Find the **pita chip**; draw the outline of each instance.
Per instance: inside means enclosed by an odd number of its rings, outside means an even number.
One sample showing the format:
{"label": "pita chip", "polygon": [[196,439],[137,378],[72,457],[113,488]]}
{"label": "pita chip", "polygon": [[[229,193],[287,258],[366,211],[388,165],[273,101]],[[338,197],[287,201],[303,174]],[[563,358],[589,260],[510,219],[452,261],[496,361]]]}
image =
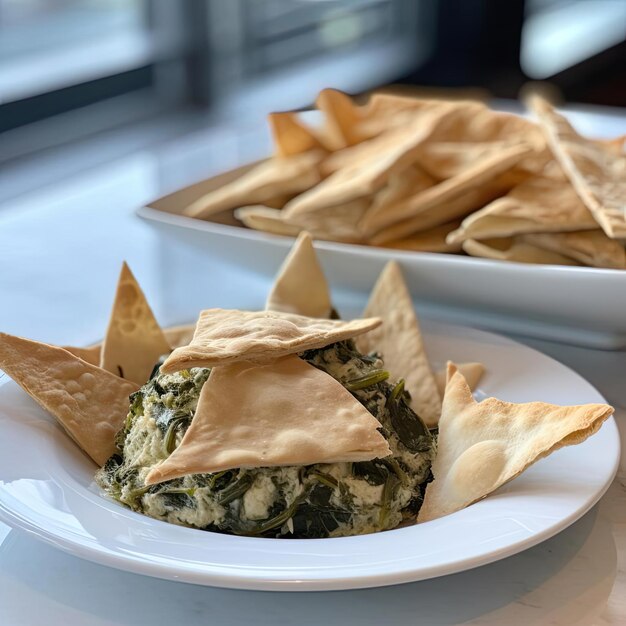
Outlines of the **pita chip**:
{"label": "pita chip", "polygon": [[462,142],[471,143],[509,141],[523,141],[532,145],[535,150],[539,151],[545,148],[545,140],[542,133],[537,124],[530,120],[514,114],[493,110],[481,103],[467,101],[463,103],[457,103],[454,114],[446,117],[432,134],[431,141],[436,142]]}
{"label": "pita chip", "polygon": [[[478,188],[485,185],[510,169],[525,156],[532,152],[532,147],[527,144],[519,143],[497,151],[488,153],[457,176],[443,181],[401,201],[386,207],[385,211],[366,215],[361,225],[365,233],[376,233],[386,227],[406,219],[413,218],[426,211],[431,209],[435,211],[443,204],[464,195],[468,190]],[[459,215],[445,215],[444,222],[459,217]]]}
{"label": "pita chip", "polygon": [[323,89],[318,95],[315,103],[317,108],[325,114],[325,139],[328,146],[331,150],[338,150],[358,143],[364,139],[358,132],[357,126],[363,114],[360,109],[346,93],[333,89]]}
{"label": "pita chip", "polygon": [[380,215],[385,213],[389,208],[435,185],[436,181],[420,167],[416,165],[412,165],[391,177],[386,185],[375,195],[370,207],[363,217],[359,224],[359,231],[365,236],[370,235],[372,230],[371,223],[376,223],[379,219]]}
{"label": "pita chip", "polygon": [[557,113],[547,101],[536,95],[529,99],[529,105],[538,118],[552,152],[579,196],[591,212],[598,223],[607,235],[612,238],[626,238],[626,155],[596,141],[585,138],[578,134],[565,117]]}
{"label": "pita chip", "polygon": [[276,153],[278,157],[287,157],[312,150],[319,150],[324,148],[312,129],[298,119],[297,113],[292,112],[269,113],[268,120],[276,149]]}
{"label": "pita chip", "polygon": [[428,117],[421,118],[418,123],[391,129],[368,141],[366,152],[364,146],[362,156],[336,171],[313,188],[291,200],[285,205],[284,210],[289,217],[328,206],[335,206],[372,194],[384,186],[393,175],[407,168],[415,159],[415,155],[421,143],[426,140],[445,112],[436,110]]}
{"label": "pita chip", "polygon": [[333,149],[338,149],[347,146],[355,145],[377,136],[393,127],[405,127],[436,112],[443,112],[454,117],[460,114],[465,120],[487,108],[484,104],[474,100],[437,97],[432,94],[404,94],[381,92],[372,93],[365,105],[358,105],[348,96],[335,90],[324,90],[317,101],[318,107],[326,113],[328,120],[328,135],[337,137]]}
{"label": "pita chip", "polygon": [[[440,181],[458,176],[482,159],[510,149],[512,144],[510,139],[506,140],[475,142],[427,142],[422,145],[418,160],[419,166],[435,179]],[[534,152],[529,154],[533,156]]]}
{"label": "pita chip", "polygon": [[101,358],[101,344],[97,344],[89,347],[84,347],[62,346],[62,348],[86,362],[92,365],[99,366]]}
{"label": "pita chip", "polygon": [[161,356],[170,352],[171,348],[135,278],[126,263],[124,263],[120,275],[113,307],[106,334],[102,346],[100,367],[116,375],[141,385],[147,381],[151,372]]}
{"label": "pita chip", "polygon": [[150,471],[146,478],[148,485],[190,474],[212,473],[229,469],[360,461],[388,456],[391,452],[387,442],[378,430],[382,425],[342,385],[329,375],[296,356],[291,355],[263,365],[241,362],[214,368],[201,391],[195,415],[180,444],[168,458]]}
{"label": "pita chip", "polygon": [[371,205],[371,198],[363,197],[339,205],[324,207],[312,211],[285,217],[288,222],[308,231],[317,239],[322,239],[352,243],[360,243],[363,239],[358,226]]}
{"label": "pita chip", "polygon": [[460,228],[449,236],[448,243],[459,243],[466,239],[480,239],[511,236],[531,232],[559,232],[596,229],[597,223],[589,211],[573,189],[567,182],[561,182],[553,179],[536,177],[528,179],[515,187],[505,196],[497,199],[478,211],[466,217]]}
{"label": "pita chip", "polygon": [[523,236],[480,240],[468,239],[463,242],[463,249],[468,255],[491,259],[524,263],[562,265],[580,265],[575,260],[560,253],[544,249],[525,241]]}
{"label": "pita chip", "polygon": [[462,248],[460,243],[448,243],[446,239],[449,234],[457,229],[460,225],[459,221],[449,223],[434,227],[397,240],[382,244],[382,246],[393,249],[426,252],[452,253],[459,252]]}
{"label": "pita chip", "polygon": [[418,516],[418,522],[430,521],[462,509],[483,498],[520,474],[532,464],[562,447],[581,443],[598,430],[602,424],[613,412],[613,408],[603,404],[592,404],[577,406],[560,406],[538,402],[515,404],[491,398],[476,402],[463,376],[450,363],[439,428],[438,451],[432,467],[434,479],[427,487],[424,502]]}
{"label": "pita chip", "polygon": [[411,407],[428,426],[436,425],[440,415],[441,401],[435,378],[428,361],[418,321],[411,297],[397,262],[391,260],[382,271],[373,289],[364,314],[382,318],[383,325],[357,338],[356,343],[359,350],[365,354],[372,352],[380,352],[386,368],[395,379],[405,379],[405,388],[411,395]]}
{"label": "pita chip", "polygon": [[606,236],[604,232],[600,230],[591,231],[564,233],[540,233],[523,235],[523,240],[527,243],[547,250],[565,255],[586,265],[603,268],[626,269],[626,252],[623,244]]}
{"label": "pita chip", "polygon": [[[163,329],[163,333],[167,342],[172,349],[180,346],[187,345],[192,339],[195,328],[195,324],[186,324],[182,325],[174,326]],[[102,341],[87,347],[62,346],[62,348],[72,354],[93,365],[99,366],[101,359]]]}
{"label": "pita chip", "polygon": [[275,198],[301,193],[317,184],[321,180],[318,166],[324,155],[324,151],[306,151],[286,157],[273,157],[261,163],[232,182],[203,196],[195,201],[184,210],[184,214],[191,217],[202,218],[227,210],[249,205],[261,204],[265,205]]}
{"label": "pita chip", "polygon": [[514,186],[527,176],[519,172],[511,171],[497,176],[486,184],[469,188],[449,199],[417,213],[411,217],[381,229],[368,239],[372,245],[384,245],[390,242],[408,237],[412,235],[461,218],[474,211],[483,207],[488,203],[510,190]]}
{"label": "pita chip", "polygon": [[284,214],[282,210],[268,207],[260,205],[243,207],[236,209],[234,213],[236,218],[242,222],[249,228],[278,235],[287,236],[297,236],[301,229],[299,226],[287,222],[284,218]]}
{"label": "pita chip", "polygon": [[598,139],[592,140],[602,148],[614,153],[619,156],[625,155],[626,151],[626,134],[614,138],[604,139]]}
{"label": "pita chip", "polygon": [[0,368],[5,372],[47,411],[53,415],[70,436],[99,466],[103,465],[115,449],[115,436],[126,418],[129,408],[129,395],[137,390],[138,386],[89,363],[61,348],[5,334],[0,332]]}
{"label": "pita chip", "polygon": [[[455,364],[458,371],[463,377],[472,392],[476,389],[485,371],[485,367],[482,363],[476,362],[468,362]],[[437,371],[435,375],[438,388],[442,398],[444,397],[447,380],[447,368]]]}
{"label": "pita chip", "polygon": [[201,312],[192,341],[189,345],[174,350],[161,367],[161,372],[170,373],[194,367],[212,367],[243,360],[257,362],[265,362],[284,356],[322,347],[363,334],[379,326],[381,322],[379,318],[360,319],[349,321],[320,319],[276,311],[265,311],[251,312],[236,310],[209,309]]}
{"label": "pita chip", "polygon": [[195,330],[195,324],[186,324],[182,325],[168,327],[163,330],[163,333],[169,345],[172,349],[186,345],[191,341]]}
{"label": "pita chip", "polygon": [[302,232],[299,236],[283,263],[268,296],[265,308],[269,310],[287,312],[314,318],[329,318],[332,306],[328,284],[318,260],[311,237],[307,232]]}

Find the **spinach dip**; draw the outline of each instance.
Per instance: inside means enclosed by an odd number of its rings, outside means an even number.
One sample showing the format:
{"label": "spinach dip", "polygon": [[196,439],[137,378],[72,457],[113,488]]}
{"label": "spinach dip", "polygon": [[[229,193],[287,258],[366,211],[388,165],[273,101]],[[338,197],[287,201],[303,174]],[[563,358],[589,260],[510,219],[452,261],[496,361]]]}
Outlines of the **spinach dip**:
{"label": "spinach dip", "polygon": [[435,451],[434,439],[422,421],[409,407],[410,400],[402,381],[393,383],[378,355],[363,356],[356,350],[353,342],[349,340],[299,354],[301,358],[332,376],[353,394],[382,424],[381,433],[388,440],[392,456],[365,462],[339,463],[231,470],[208,474],[195,474],[149,486],[143,482],[150,469],[168,457],[180,442],[193,417],[202,387],[211,370],[196,368],[162,376],[156,367],[151,379],[131,397],[131,406],[125,425],[116,438],[117,451],[98,472],[96,480],[108,495],[134,510],[164,521],[211,531],[251,536],[297,538],[336,537],[369,533],[394,528],[407,519],[414,519],[419,509]]}

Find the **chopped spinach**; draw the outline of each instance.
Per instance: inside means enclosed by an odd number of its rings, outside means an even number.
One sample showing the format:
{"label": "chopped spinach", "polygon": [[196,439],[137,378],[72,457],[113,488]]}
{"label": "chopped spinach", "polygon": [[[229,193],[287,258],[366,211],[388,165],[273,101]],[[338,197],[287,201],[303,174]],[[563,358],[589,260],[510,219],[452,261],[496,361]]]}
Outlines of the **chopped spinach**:
{"label": "chopped spinach", "polygon": [[191,369],[164,376],[156,368],[148,382],[131,397],[128,418],[117,439],[118,450],[98,473],[97,481],[109,495],[133,509],[164,520],[213,531],[260,537],[313,538],[357,534],[393,528],[403,520],[416,514],[422,501],[424,483],[428,478],[434,443],[431,434],[409,405],[410,399],[402,381],[393,384],[378,354],[364,355],[358,352],[353,341],[347,340],[319,349],[305,351],[300,357],[332,376],[349,390],[381,423],[380,432],[388,441],[393,454],[386,458],[363,462],[320,464],[300,467],[282,467],[230,470],[209,474],[196,474],[146,487],[144,480],[149,469],[169,456],[191,423],[202,386],[209,376],[210,369]]}

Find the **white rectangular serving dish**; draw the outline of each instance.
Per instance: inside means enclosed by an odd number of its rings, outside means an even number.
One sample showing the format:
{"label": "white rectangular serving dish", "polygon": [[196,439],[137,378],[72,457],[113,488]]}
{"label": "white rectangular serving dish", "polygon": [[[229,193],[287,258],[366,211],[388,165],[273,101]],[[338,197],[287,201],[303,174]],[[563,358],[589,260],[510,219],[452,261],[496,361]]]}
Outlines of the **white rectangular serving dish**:
{"label": "white rectangular serving dish", "polygon": [[[438,253],[422,253],[324,241],[316,241],[322,264],[333,287],[363,294],[368,292],[385,263],[391,259],[399,260],[417,306],[428,315],[445,321],[588,347],[617,350],[626,348],[626,271],[594,268],[520,264]],[[248,165],[185,188],[156,200],[138,210],[138,215],[149,221],[167,236],[175,238],[197,250],[204,247],[224,260],[268,277],[274,275],[292,242],[292,238],[268,234],[245,228],[229,213],[216,216],[211,222],[187,217],[180,214],[193,200],[240,175],[252,165]]]}

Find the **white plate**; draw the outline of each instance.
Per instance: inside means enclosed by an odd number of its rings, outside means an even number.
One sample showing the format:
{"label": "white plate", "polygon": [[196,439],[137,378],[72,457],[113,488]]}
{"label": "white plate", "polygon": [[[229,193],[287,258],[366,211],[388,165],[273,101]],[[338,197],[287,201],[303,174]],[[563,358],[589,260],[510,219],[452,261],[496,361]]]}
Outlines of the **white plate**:
{"label": "white plate", "polygon": [[[130,511],[100,496],[92,478],[95,468],[32,399],[5,377],[0,387],[0,519],[77,556],[132,572],[181,581],[234,588],[269,590],[327,590],[379,586],[430,578],[461,571],[512,555],[553,536],[587,512],[606,490],[615,475],[619,457],[619,440],[615,423],[611,418],[598,433],[582,444],[557,451],[485,500],[453,515],[425,524],[371,535],[345,538],[309,540],[287,540],[234,537],[171,525]],[[481,360],[489,370],[478,392],[515,402],[540,400],[562,404],[604,402],[597,391],[571,370],[542,354],[506,339],[480,331],[425,322],[428,351],[435,365],[443,365],[447,359],[459,361]]]}
{"label": "white plate", "polygon": [[[412,294],[424,308],[439,319],[483,328],[601,349],[626,349],[626,271],[594,268],[522,264],[447,254],[421,253],[323,241],[315,244],[327,275],[334,287],[368,293],[388,259],[396,259],[401,263]],[[148,220],[170,239],[174,238],[195,250],[202,250],[267,277],[273,276],[293,242],[292,238],[268,234],[236,226],[189,218],[178,214],[185,206],[214,186],[217,179],[211,179],[176,192],[138,210],[138,215]],[[164,247],[164,266],[188,270],[184,256],[178,253],[168,254]]]}

